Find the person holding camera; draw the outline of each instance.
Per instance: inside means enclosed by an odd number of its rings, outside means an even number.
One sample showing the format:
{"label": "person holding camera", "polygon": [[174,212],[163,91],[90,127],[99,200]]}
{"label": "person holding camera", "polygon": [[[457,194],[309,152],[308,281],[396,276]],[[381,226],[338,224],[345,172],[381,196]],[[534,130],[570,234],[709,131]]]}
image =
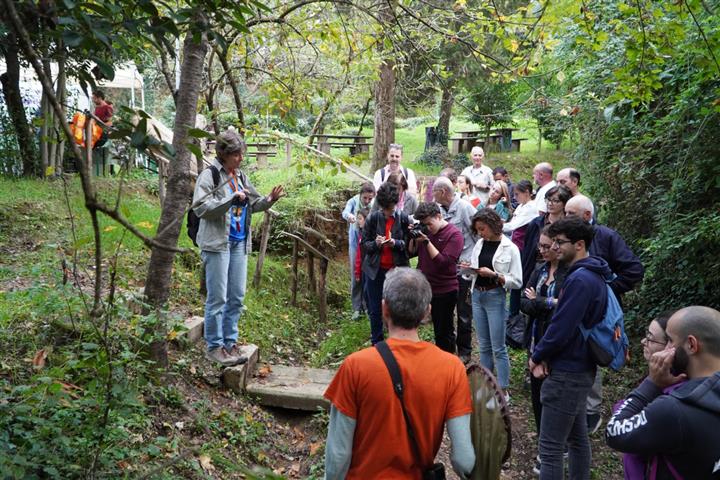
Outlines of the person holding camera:
{"label": "person holding camera", "polygon": [[[451,441],[450,459],[454,470],[462,478],[469,478],[475,463],[475,455],[470,432],[471,396],[468,379],[462,362],[456,357],[419,338],[417,328],[430,312],[431,288],[425,277],[415,269],[400,267],[387,273],[382,293],[382,315],[388,329],[388,340],[378,347],[364,349],[348,356],[341,365],[324,395],[331,403],[325,454],[325,478],[329,480],[344,479],[445,479],[444,466],[433,462],[441,445],[445,426]],[[380,350],[387,346],[398,367],[402,393],[402,403],[395,394],[393,382]]]}
{"label": "person holding camera", "polygon": [[395,267],[408,266],[409,262],[406,244],[410,221],[406,214],[396,209],[399,196],[398,186],[385,181],[378,190],[374,202],[380,207],[367,218],[362,233],[361,247],[363,252],[362,271],[365,281],[364,285],[371,327],[371,341],[373,345],[383,340],[383,328],[381,312],[381,307],[383,286],[386,274]]}
{"label": "person holding camera", "polygon": [[455,349],[453,322],[454,311],[456,304],[459,285],[457,277],[457,263],[463,249],[464,241],[461,231],[444,219],[438,205],[434,202],[419,204],[414,217],[417,222],[410,231],[409,254],[418,256],[418,268],[426,277],[432,287],[431,315],[435,337],[435,344],[444,351],[454,353]]}
{"label": "person holding camera", "polygon": [[[243,313],[247,273],[247,258],[251,248],[251,218],[253,213],[269,209],[285,193],[281,185],[273,187],[269,195],[263,196],[257,192],[245,174],[239,168],[247,148],[244,140],[236,131],[228,130],[217,137],[216,148],[217,158],[212,161],[211,167],[204,170],[198,175],[193,198],[194,212],[200,220],[196,241],[200,249],[205,271],[207,294],[205,306],[204,334],[208,349],[207,358],[224,366],[243,363],[247,359],[241,356],[237,345],[239,316]],[[216,188],[213,177],[213,169],[219,180]]]}

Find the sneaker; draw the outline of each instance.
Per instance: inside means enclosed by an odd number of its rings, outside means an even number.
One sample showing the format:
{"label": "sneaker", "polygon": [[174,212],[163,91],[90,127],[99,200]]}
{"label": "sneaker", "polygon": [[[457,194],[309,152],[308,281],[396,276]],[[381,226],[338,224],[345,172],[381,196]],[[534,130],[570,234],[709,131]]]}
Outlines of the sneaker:
{"label": "sneaker", "polygon": [[206,352],[206,358],[211,361],[221,364],[223,366],[231,366],[236,364],[238,360],[237,357],[230,356],[228,353],[223,347],[217,347]]}
{"label": "sneaker", "polygon": [[602,418],[599,414],[595,413],[593,414],[589,414],[586,416],[588,435],[591,435],[598,431],[598,430],[602,424]]}
{"label": "sneaker", "polygon": [[233,365],[245,364],[248,360],[248,358],[242,354],[237,344],[232,346],[230,350],[225,350],[227,354],[235,359],[235,363]]}
{"label": "sneaker", "polygon": [[541,462],[540,457],[538,454],[535,459],[534,465],[533,468],[533,473],[537,475],[540,475],[541,467]]}

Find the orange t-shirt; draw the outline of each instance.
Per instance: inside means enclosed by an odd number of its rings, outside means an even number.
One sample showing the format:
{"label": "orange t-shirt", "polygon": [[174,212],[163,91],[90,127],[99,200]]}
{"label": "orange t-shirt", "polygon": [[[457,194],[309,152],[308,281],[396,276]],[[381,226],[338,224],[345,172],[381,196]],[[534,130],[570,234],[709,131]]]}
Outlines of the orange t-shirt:
{"label": "orange t-shirt", "polygon": [[[421,470],[417,468],[399,400],[395,394],[388,370],[376,348],[370,347],[355,353],[346,358],[325,393],[325,397],[343,414],[356,420],[351,463],[346,479],[396,479],[421,478]],[[441,350],[431,343],[392,339],[387,341],[399,365],[403,379],[405,404],[414,429],[425,467],[431,466],[441,444],[446,420],[472,413],[470,389],[464,366],[456,356]]]}
{"label": "orange t-shirt", "polygon": [[[392,250],[393,247],[389,244],[381,246],[381,250],[380,267],[385,270],[391,270],[394,266],[394,260]],[[385,238],[387,239],[391,238],[392,228],[394,224],[395,220],[394,216],[386,219],[385,232]]]}

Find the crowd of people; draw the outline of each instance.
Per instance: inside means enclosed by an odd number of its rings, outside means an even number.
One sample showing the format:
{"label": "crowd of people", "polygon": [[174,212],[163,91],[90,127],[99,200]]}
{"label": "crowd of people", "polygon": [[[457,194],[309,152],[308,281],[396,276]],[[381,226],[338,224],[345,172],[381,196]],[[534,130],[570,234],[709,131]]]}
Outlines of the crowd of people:
{"label": "crowd of people", "polygon": [[[348,201],[342,217],[348,221],[352,309],[356,320],[366,311],[371,324],[371,347],[348,356],[326,392],[331,408],[326,455],[326,478],[421,478],[421,472],[436,471],[434,461],[446,427],[452,443],[451,464],[461,478],[470,476],[476,459],[470,433],[471,396],[463,364],[471,362],[473,324],[478,343],[480,364],[494,373],[509,403],[510,365],[506,341],[506,321],[521,310],[529,319],[526,331],[532,407],[539,440],[536,470],[541,479],[562,479],[567,459],[571,479],[589,479],[591,459],[589,435],[599,428],[603,378],[582,332],[601,322],[610,304],[621,304],[623,295],[643,280],[643,265],[617,232],[596,222],[594,202],[579,192],[581,177],[577,169],[565,168],[554,179],[552,166],[543,162],[534,168],[535,192],[529,180],[512,183],[505,168],[484,166],[484,151],[473,148],[471,165],[460,174],[445,168],[432,185],[432,202],[418,202],[415,173],[402,165],[402,146],[393,144],[389,148],[388,163]],[[720,478],[720,454],[716,449],[720,428],[720,311],[694,305],[660,315],[650,323],[642,343],[650,374],[627,398],[617,403],[606,429],[607,443],[624,454],[625,476],[629,479]],[[235,131],[228,131],[217,137],[217,158],[198,177],[191,207],[200,220],[196,239],[202,255],[207,292],[204,331],[208,359],[225,366],[246,362],[238,346],[238,322],[243,312],[252,214],[269,208],[285,194],[282,185],[274,186],[268,195],[260,195],[240,168],[247,147]],[[436,344],[419,341],[418,326],[431,320]],[[418,256],[417,269],[409,268],[411,258]]]}
{"label": "crowd of people", "polygon": [[[347,358],[326,394],[332,405],[326,465],[328,478],[390,478],[416,475],[431,466],[439,444],[444,421],[452,438],[452,466],[463,479],[470,474],[469,422],[466,404],[452,395],[465,387],[457,384],[458,366],[471,361],[473,324],[478,342],[480,364],[493,372],[509,403],[510,363],[506,338],[507,321],[518,314],[527,317],[526,337],[532,408],[538,435],[538,454],[534,470],[543,479],[562,479],[567,467],[571,478],[588,479],[591,461],[589,436],[601,427],[602,371],[594,360],[580,328],[588,329],[602,321],[610,301],[622,304],[622,296],[642,281],[645,269],[617,231],[597,223],[594,203],[580,192],[581,174],[575,168],[565,168],[554,174],[552,165],[543,161],[533,169],[533,180],[512,182],[505,167],[486,167],[482,147],[471,151],[472,164],[459,173],[445,168],[432,184],[432,202],[417,202],[414,172],[402,164],[402,147],[391,145],[387,166],[375,173],[375,184],[363,184],[371,212],[358,239],[350,239],[351,263],[362,266],[362,276],[353,275],[353,286],[363,280],[363,302],[353,303],[354,317],[358,319],[366,308],[370,319],[372,346]],[[684,426],[683,419],[720,423],[719,380],[720,312],[704,307],[691,307],[653,320],[643,341],[651,375],[624,402],[619,402],[607,426],[607,443],[625,454],[626,478],[720,478],[720,456],[707,444],[716,434],[701,434],[699,426]],[[428,416],[409,408],[421,460],[413,456],[403,422],[386,420],[401,416],[407,404],[393,402],[392,382],[380,375],[382,358],[372,351],[385,341],[384,327],[388,333],[390,350],[399,357],[406,397],[428,409]],[[436,350],[432,350],[416,336],[419,324],[432,321]],[[418,256],[416,272],[410,278],[410,258]],[[434,358],[426,373],[415,367]],[[674,417],[667,412],[675,407],[686,417]],[[387,439],[371,448],[372,438]],[[426,385],[428,372],[433,377],[432,386]],[[431,403],[439,392],[444,401]],[[387,440],[392,439],[394,449],[387,450]],[[349,200],[347,213],[358,200]],[[378,194],[370,201],[372,186]],[[437,369],[437,362],[445,362],[445,368]],[[671,439],[661,431],[674,431]]]}

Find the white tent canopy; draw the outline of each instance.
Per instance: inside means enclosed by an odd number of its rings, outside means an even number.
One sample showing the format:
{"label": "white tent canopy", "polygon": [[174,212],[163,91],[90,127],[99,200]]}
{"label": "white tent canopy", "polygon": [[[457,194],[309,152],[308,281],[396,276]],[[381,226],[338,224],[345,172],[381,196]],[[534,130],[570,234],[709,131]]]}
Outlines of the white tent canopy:
{"label": "white tent canopy", "polygon": [[[133,61],[126,64],[116,66],[114,79],[112,81],[106,80],[98,83],[98,87],[107,88],[128,89],[131,93],[131,107],[135,107],[135,100],[136,90],[140,91],[141,108],[145,109],[144,100],[144,82]],[[27,106],[39,107],[42,90],[41,86],[33,67],[20,68],[20,90]],[[89,108],[90,104],[89,100],[80,87],[78,82],[73,79],[68,79],[67,87],[71,103],[76,104],[79,109]],[[53,79],[57,78],[59,66],[55,63],[51,63],[51,71]],[[8,70],[4,60],[0,60],[0,75]]]}

